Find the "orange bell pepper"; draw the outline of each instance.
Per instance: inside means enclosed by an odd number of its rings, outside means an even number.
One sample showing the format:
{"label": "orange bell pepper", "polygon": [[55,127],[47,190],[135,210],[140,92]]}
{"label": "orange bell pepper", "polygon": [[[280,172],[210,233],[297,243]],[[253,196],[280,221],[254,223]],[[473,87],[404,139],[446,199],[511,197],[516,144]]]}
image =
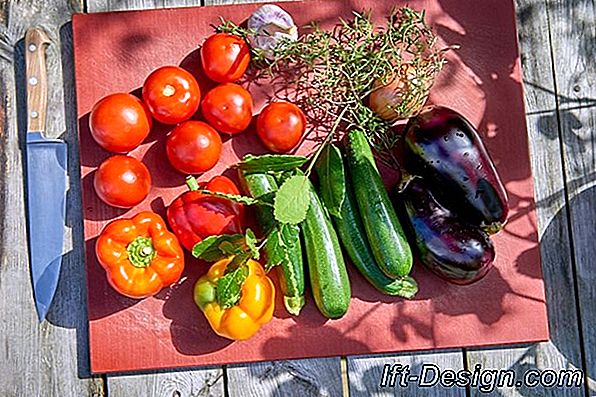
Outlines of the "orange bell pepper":
{"label": "orange bell pepper", "polygon": [[184,268],[184,256],[183,251],[175,235],[168,231],[162,217],[152,212],[144,211],[129,219],[118,219],[107,224],[96,241],[96,254],[99,262],[106,271],[109,283],[115,290],[124,295],[133,298],[142,298],[154,295],[163,288],[178,281]]}
{"label": "orange bell pepper", "polygon": [[233,294],[232,298],[222,302],[217,291],[218,285],[221,289],[220,280],[227,274],[226,269],[234,257],[230,257],[214,263],[206,274],[199,279],[195,285],[194,292],[194,301],[204,314],[213,330],[219,335],[234,340],[244,340],[253,336],[260,328],[264,324],[270,321],[272,317],[275,303],[275,290],[272,281],[266,274],[262,266],[256,261],[250,259],[244,264],[246,272],[239,288],[239,294]]}

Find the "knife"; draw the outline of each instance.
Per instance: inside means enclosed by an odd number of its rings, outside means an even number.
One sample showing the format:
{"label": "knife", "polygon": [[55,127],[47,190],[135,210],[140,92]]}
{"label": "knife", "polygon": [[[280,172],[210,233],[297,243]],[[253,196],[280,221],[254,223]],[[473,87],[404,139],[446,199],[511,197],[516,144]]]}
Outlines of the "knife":
{"label": "knife", "polygon": [[37,312],[40,322],[44,320],[51,304],[57,287],[62,260],[66,195],[67,146],[63,140],[45,138],[47,103],[47,78],[45,50],[50,41],[46,32],[40,28],[34,28],[27,31],[25,39],[27,91],[27,102],[26,171],[29,255],[34,294]]}

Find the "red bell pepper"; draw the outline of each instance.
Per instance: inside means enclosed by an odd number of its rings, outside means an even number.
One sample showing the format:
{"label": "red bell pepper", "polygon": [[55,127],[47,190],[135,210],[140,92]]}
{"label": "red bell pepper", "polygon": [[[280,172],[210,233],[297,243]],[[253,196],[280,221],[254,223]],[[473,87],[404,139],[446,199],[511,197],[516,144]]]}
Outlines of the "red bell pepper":
{"label": "red bell pepper", "polygon": [[239,195],[240,191],[233,181],[224,176],[216,176],[204,185],[195,186],[195,182],[192,178],[189,182],[190,191],[184,193],[174,200],[167,210],[167,216],[170,226],[183,246],[190,251],[194,245],[211,235],[243,233],[244,209],[243,205],[224,198],[204,194],[196,190],[203,189],[222,193]]}

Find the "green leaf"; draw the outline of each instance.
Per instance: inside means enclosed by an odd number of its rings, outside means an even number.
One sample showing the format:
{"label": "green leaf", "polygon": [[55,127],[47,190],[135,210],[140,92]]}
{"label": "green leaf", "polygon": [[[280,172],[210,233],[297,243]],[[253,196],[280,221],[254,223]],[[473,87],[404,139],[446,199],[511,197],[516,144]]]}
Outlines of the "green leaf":
{"label": "green leaf", "polygon": [[299,243],[300,235],[300,230],[298,225],[286,224],[281,224],[280,228],[282,235],[282,239],[284,243],[287,247],[292,247]]}
{"label": "green leaf", "polygon": [[250,253],[245,252],[241,254],[234,256],[234,257],[230,263],[226,266],[226,271],[225,269],[224,275],[235,271],[240,267],[246,263],[251,257]]}
{"label": "green leaf", "polygon": [[244,235],[240,234],[226,234],[224,235],[210,236],[204,239],[195,245],[192,250],[192,255],[196,258],[210,262],[214,262],[235,253],[231,252],[233,247],[241,246],[244,241]]}
{"label": "green leaf", "polygon": [[210,262],[216,261],[232,255],[247,255],[255,259],[259,259],[260,255],[258,245],[257,247],[258,240],[252,230],[247,229],[245,235],[239,234],[227,234],[207,237],[193,247],[192,254],[196,258]]}
{"label": "green leaf", "polygon": [[203,190],[198,190],[200,193],[216,197],[225,198],[235,202],[247,205],[252,205],[259,204],[260,201],[251,197],[239,195],[216,192],[208,190],[202,189]]}
{"label": "green leaf", "polygon": [[277,224],[270,232],[267,237],[266,243],[266,250],[268,257],[266,268],[267,271],[274,267],[290,262],[289,252],[290,248],[297,242],[288,239],[289,233],[285,233],[285,229],[289,227],[294,228],[298,228],[298,225],[281,224]]}
{"label": "green leaf", "polygon": [[245,242],[246,246],[252,255],[252,259],[258,260],[260,256],[259,249],[257,246],[258,241],[254,233],[249,227],[246,231],[245,238]]}
{"label": "green leaf", "polygon": [[286,171],[301,167],[303,165],[308,161],[308,158],[302,156],[288,155],[275,155],[269,154],[257,156],[247,154],[238,165],[239,168],[247,172],[275,172]]}
{"label": "green leaf", "polygon": [[232,242],[228,241],[224,241],[219,244],[219,248],[221,252],[225,256],[236,255],[245,252],[244,247]]}
{"label": "green leaf", "polygon": [[288,171],[278,172],[274,174],[275,179],[278,185],[282,185],[286,180],[293,176],[297,174],[295,170],[292,170]]}
{"label": "green leaf", "polygon": [[225,273],[217,282],[215,294],[216,295],[216,299],[221,308],[228,309],[237,304],[241,297],[241,288],[249,273],[248,267],[246,263],[250,257],[248,254],[242,254],[234,257],[234,258],[228,265]]}
{"label": "green leaf", "polygon": [[309,204],[309,182],[305,175],[295,175],[284,182],[280,187],[276,195],[274,202],[274,216],[277,221],[282,223],[297,224],[301,223],[305,219]]}
{"label": "green leaf", "polygon": [[277,190],[276,190],[265,193],[258,198],[261,202],[261,204],[269,206],[272,206],[274,201],[275,196],[277,192]]}
{"label": "green leaf", "polygon": [[341,207],[344,201],[346,190],[346,178],[343,160],[339,148],[332,144],[328,144],[323,150],[315,166],[320,183],[320,189],[323,202],[329,213],[337,217],[341,217]]}

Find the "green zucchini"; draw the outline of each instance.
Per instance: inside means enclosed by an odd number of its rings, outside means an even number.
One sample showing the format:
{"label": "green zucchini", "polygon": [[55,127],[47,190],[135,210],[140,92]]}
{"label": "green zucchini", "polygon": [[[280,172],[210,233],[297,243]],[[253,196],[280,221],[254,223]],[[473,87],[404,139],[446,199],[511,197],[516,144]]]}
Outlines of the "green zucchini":
{"label": "green zucchini", "polygon": [[355,197],[367,237],[374,257],[381,270],[389,277],[394,279],[407,276],[411,270],[413,262],[412,252],[376,166],[372,151],[362,130],[352,130],[347,137],[347,151],[348,167],[352,180]]}
{"label": "green zucchini", "polygon": [[332,319],[340,318],[348,311],[351,295],[351,290],[348,275],[336,232],[315,191],[311,182],[307,180],[309,199],[309,207],[305,219],[301,224],[308,262],[311,286],[315,302],[321,313],[326,317]]}
{"label": "green zucchini", "polygon": [[[415,281],[410,275],[403,278],[393,279],[386,276],[380,269],[375,260],[367,240],[365,232],[355,199],[349,176],[345,175],[344,181],[345,185],[344,199],[340,208],[339,216],[331,216],[340,240],[351,261],[368,282],[380,292],[387,295],[411,298],[417,293],[418,289]],[[318,172],[317,168],[321,189],[328,189],[333,182],[328,180],[329,173]]]}
{"label": "green zucchini", "polygon": [[[266,264],[267,269],[279,265],[278,273],[281,291],[283,295],[285,308],[290,314],[298,315],[305,303],[305,281],[301,242],[300,241],[300,227],[293,225],[279,225],[275,220],[272,206],[258,205],[257,210],[257,217],[265,235],[269,236],[265,244],[265,252],[267,253]],[[272,200],[274,194],[277,190],[278,186],[273,176],[265,173],[246,173],[241,170],[240,175],[241,186],[247,195],[267,201]],[[286,247],[280,246],[280,242],[287,243]]]}

